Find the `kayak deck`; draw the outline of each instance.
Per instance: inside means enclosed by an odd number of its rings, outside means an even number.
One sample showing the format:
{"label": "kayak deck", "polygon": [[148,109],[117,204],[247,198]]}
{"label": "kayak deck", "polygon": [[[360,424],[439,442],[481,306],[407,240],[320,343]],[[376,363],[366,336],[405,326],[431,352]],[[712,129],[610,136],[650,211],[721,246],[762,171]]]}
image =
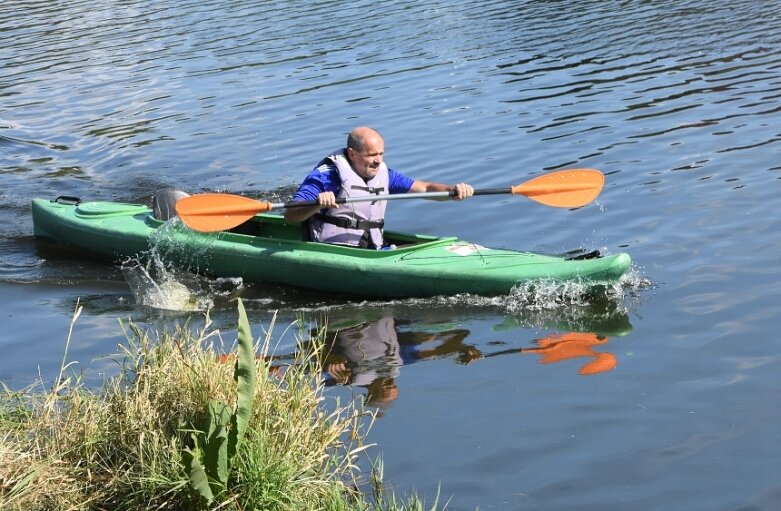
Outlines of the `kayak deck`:
{"label": "kayak deck", "polygon": [[615,282],[626,272],[632,259],[625,253],[587,259],[576,259],[485,247],[453,237],[441,237],[386,231],[385,239],[397,247],[389,250],[373,250],[304,241],[301,225],[286,223],[279,215],[261,214],[231,232],[203,233],[193,231],[176,222],[163,222],[154,218],[150,209],[144,205],[103,202],[54,201],[35,199],[32,204],[35,235],[76,246],[94,255],[112,259],[134,256],[154,248],[178,265],[194,271],[220,277],[241,277],[247,281],[277,283],[328,292],[380,297],[417,297],[465,293],[493,295],[507,293],[516,285],[534,281],[576,281],[599,284]]}

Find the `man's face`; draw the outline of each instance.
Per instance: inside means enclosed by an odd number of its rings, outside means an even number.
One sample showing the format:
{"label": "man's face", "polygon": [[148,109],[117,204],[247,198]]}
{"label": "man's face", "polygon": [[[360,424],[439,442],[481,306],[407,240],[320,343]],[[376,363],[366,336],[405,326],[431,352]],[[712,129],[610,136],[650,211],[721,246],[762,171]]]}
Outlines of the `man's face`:
{"label": "man's face", "polygon": [[348,149],[348,156],[354,170],[362,177],[367,180],[376,176],[383,161],[384,151],[384,143],[381,137],[368,137],[365,142],[365,146],[362,151],[358,151],[351,148]]}

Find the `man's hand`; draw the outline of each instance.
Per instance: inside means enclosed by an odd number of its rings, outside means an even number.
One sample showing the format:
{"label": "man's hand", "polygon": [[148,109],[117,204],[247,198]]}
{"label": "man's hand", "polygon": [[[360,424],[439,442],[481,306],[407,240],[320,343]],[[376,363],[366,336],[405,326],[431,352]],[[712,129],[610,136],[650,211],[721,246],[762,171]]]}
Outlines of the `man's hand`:
{"label": "man's hand", "polygon": [[284,217],[286,222],[304,222],[323,208],[334,208],[338,207],[334,193],[329,191],[319,193],[316,206],[289,208],[285,210]]}
{"label": "man's hand", "polygon": [[319,193],[318,198],[318,203],[320,207],[329,208],[335,208],[339,206],[336,202],[336,198],[334,193],[330,191]]}
{"label": "man's hand", "polygon": [[459,183],[455,185],[455,189],[456,195],[453,197],[457,200],[462,200],[472,196],[474,194],[474,190],[472,186],[468,184],[464,183]]}

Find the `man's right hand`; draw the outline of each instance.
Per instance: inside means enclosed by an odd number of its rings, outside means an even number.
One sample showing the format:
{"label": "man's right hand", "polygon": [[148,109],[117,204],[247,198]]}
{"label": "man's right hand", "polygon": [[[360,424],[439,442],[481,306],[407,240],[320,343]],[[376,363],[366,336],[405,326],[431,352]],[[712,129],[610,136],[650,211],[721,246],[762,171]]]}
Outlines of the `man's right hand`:
{"label": "man's right hand", "polygon": [[321,207],[330,208],[335,208],[339,206],[336,202],[336,198],[334,193],[330,191],[319,193],[318,198],[318,203]]}
{"label": "man's right hand", "polygon": [[288,208],[284,214],[285,221],[290,222],[301,222],[305,221],[312,216],[317,213],[323,208],[334,208],[338,207],[334,193],[329,191],[319,193],[317,200],[317,205],[305,207]]}

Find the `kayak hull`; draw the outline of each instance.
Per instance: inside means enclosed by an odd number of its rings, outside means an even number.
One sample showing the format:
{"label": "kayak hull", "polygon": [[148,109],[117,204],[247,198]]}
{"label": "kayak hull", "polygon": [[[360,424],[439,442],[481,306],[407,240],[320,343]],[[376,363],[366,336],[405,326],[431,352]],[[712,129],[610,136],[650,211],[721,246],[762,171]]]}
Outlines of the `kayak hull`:
{"label": "kayak hull", "polygon": [[35,235],[79,248],[93,255],[112,260],[132,257],[154,249],[167,260],[190,270],[218,277],[240,277],[246,281],[289,285],[321,291],[375,297],[420,297],[466,293],[485,295],[506,294],[519,284],[540,281],[566,282],[571,281],[598,284],[612,283],[620,279],[630,266],[631,258],[625,253],[582,260],[484,247],[452,237],[443,238],[386,231],[386,238],[398,247],[391,250],[373,250],[302,241],[300,225],[287,223],[278,215],[260,214],[241,228],[242,232],[201,233],[190,230],[177,221],[164,223],[154,218],[151,210],[143,205],[106,202],[85,202],[33,199],[32,208]]}

